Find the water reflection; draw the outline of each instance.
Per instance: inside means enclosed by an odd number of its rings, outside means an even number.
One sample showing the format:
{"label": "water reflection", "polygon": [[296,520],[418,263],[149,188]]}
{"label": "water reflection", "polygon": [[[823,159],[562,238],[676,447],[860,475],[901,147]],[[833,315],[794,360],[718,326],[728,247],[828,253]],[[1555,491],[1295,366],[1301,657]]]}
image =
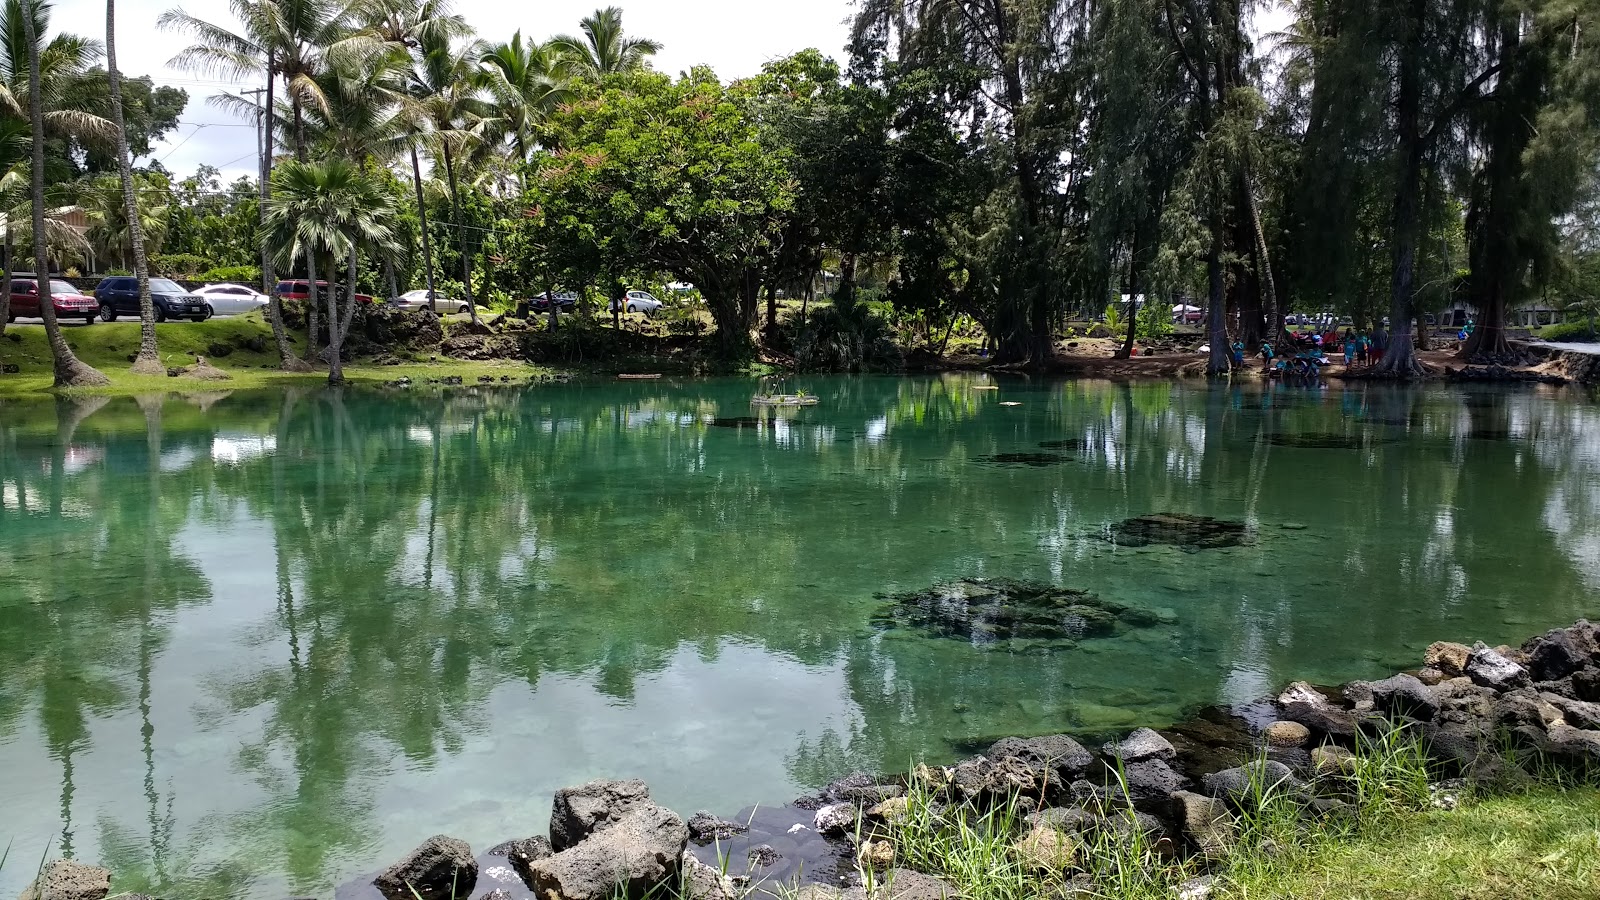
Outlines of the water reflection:
{"label": "water reflection", "polygon": [[[1170,720],[1199,702],[1246,701],[1292,676],[1338,681],[1406,663],[1436,637],[1510,639],[1585,612],[1600,577],[1600,416],[1591,402],[1551,392],[1191,388],[1164,384],[1006,383],[996,392],[954,375],[927,379],[814,379],[815,408],[751,408],[749,382],[585,384],[531,390],[463,389],[448,394],[303,391],[0,403],[0,772],[19,855],[48,842],[113,865],[120,889],[198,897],[316,894],[440,830],[480,843],[538,830],[554,787],[601,775],[639,775],[682,810],[779,801],[852,769],[893,769],[1001,734],[1069,728],[1088,733]],[[972,576],[1042,579],[1144,611],[1163,624],[1048,652],[1001,652],[874,626],[875,596]],[[1102,540],[1108,525],[1161,512],[1247,523],[1252,543],[1191,554],[1170,546],[1124,547]],[[21,890],[22,873],[5,870],[0,892]],[[1049,456],[1052,464],[982,464]]]}

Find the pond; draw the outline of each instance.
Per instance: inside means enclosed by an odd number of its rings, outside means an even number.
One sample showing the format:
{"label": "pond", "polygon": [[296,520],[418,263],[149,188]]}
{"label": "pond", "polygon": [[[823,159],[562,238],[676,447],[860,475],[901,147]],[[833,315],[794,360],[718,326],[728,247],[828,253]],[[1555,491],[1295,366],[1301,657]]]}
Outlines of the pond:
{"label": "pond", "polygon": [[[18,894],[46,848],[111,866],[119,888],[182,897],[322,896],[441,831],[484,846],[544,830],[553,789],[599,776],[639,776],[680,813],[783,802],[852,770],[901,771],[915,759],[950,760],[997,736],[1068,731],[1088,735],[1176,721],[1203,704],[1246,703],[1295,678],[1334,683],[1413,666],[1433,639],[1512,641],[1600,608],[1600,408],[1587,395],[1550,390],[1240,387],[1146,383],[991,381],[985,376],[618,382],[521,387],[176,394],[154,398],[0,402],[0,839],[13,847],[0,895]],[[752,407],[751,396],[775,391],[818,398],[814,407]]]}

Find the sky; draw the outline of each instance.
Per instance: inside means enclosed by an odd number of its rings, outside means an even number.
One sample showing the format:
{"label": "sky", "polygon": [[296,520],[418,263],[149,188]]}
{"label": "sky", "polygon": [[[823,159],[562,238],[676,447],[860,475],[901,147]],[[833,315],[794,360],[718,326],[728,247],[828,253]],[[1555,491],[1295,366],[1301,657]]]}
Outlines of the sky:
{"label": "sky", "polygon": [[[802,3],[749,0],[549,0],[526,4],[500,0],[456,0],[455,8],[488,41],[508,40],[519,27],[526,37],[542,39],[557,33],[578,33],[578,20],[610,1],[622,6],[627,33],[656,40],[664,46],[654,59],[655,69],[675,74],[697,65],[710,65],[724,81],[756,74],[764,63],[813,46],[842,61],[852,7],[851,0],[808,0]],[[149,75],[158,83],[183,87],[191,96],[179,128],[136,165],[153,159],[180,178],[192,174],[201,163],[222,169],[225,181],[255,173],[256,138],[253,122],[238,119],[206,103],[209,95],[261,85],[229,85],[204,75],[167,68],[167,61],[189,43],[184,36],[158,31],[154,23],[161,12],[176,6],[201,19],[234,28],[226,0],[122,0],[116,4],[119,69],[129,76]],[[105,0],[55,0],[51,32],[65,30],[96,39],[104,39]]]}

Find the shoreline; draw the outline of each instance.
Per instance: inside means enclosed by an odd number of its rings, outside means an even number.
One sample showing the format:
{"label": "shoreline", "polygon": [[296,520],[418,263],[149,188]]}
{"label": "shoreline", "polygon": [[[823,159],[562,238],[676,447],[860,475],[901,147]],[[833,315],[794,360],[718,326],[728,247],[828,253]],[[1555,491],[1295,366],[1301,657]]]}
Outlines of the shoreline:
{"label": "shoreline", "polygon": [[[548,832],[509,840],[479,854],[458,839],[437,835],[388,869],[337,887],[336,900],[610,900],[620,878],[629,895],[728,900],[746,896],[802,897],[806,900],[865,900],[880,893],[897,900],[953,898],[960,892],[950,872],[931,871],[911,842],[915,829],[1004,813],[1007,854],[1034,877],[1061,877],[1085,890],[1098,875],[1083,862],[1085,847],[1120,853],[1134,847],[1205,895],[1228,870],[1268,794],[1305,830],[1335,833],[1365,809],[1359,779],[1367,759],[1413,746],[1425,777],[1422,796],[1437,809],[1454,806],[1477,785],[1525,786],[1555,771],[1586,778],[1600,772],[1600,626],[1583,621],[1531,637],[1519,647],[1433,643],[1413,670],[1327,689],[1298,681],[1247,709],[1251,715],[1211,707],[1166,730],[1140,728],[1091,748],[1069,734],[1002,738],[982,754],[949,766],[916,765],[909,774],[852,774],[781,807],[750,808],[727,820],[703,811],[686,817],[655,804],[642,780],[604,780],[562,789],[555,794]],[[40,875],[45,882],[75,885],[72,892],[23,894],[36,900],[99,900],[108,894],[112,872],[76,863],[56,862]]]}

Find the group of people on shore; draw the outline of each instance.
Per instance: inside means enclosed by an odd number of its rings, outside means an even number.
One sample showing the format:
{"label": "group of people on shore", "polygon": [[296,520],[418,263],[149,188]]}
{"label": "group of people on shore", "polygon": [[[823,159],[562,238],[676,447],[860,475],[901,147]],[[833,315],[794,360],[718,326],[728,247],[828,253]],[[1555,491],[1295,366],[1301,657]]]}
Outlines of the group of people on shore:
{"label": "group of people on shore", "polygon": [[[1377,365],[1381,362],[1389,346],[1391,336],[1381,326],[1370,333],[1348,328],[1342,337],[1334,336],[1326,339],[1322,334],[1314,334],[1302,341],[1297,340],[1293,355],[1305,354],[1314,357],[1319,365],[1326,365],[1324,351],[1335,349],[1324,345],[1333,342],[1342,350],[1346,367]],[[1281,367],[1289,355],[1281,357],[1278,349],[1268,340],[1262,344],[1259,354],[1263,362],[1263,372],[1271,372],[1275,364]],[[1242,342],[1235,342],[1232,348],[1235,365],[1243,366],[1245,349]]]}

